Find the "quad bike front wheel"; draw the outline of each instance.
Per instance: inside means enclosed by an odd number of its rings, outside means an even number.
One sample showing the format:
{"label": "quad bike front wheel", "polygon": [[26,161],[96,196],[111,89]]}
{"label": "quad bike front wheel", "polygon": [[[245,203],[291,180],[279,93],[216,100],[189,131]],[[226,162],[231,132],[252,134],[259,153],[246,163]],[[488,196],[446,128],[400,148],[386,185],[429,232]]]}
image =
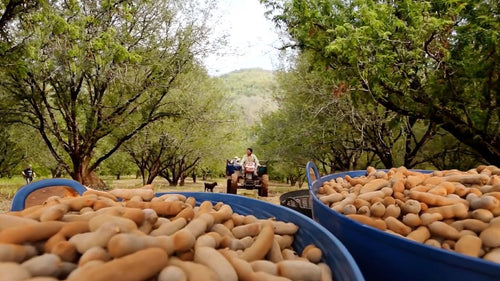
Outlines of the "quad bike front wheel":
{"label": "quad bike front wheel", "polygon": [[230,183],[228,186],[228,193],[233,194],[237,194],[238,184],[239,176],[238,172],[234,172],[231,176]]}
{"label": "quad bike front wheel", "polygon": [[266,197],[268,197],[268,192],[269,178],[267,174],[263,174],[261,178],[261,188],[259,190],[259,196]]}

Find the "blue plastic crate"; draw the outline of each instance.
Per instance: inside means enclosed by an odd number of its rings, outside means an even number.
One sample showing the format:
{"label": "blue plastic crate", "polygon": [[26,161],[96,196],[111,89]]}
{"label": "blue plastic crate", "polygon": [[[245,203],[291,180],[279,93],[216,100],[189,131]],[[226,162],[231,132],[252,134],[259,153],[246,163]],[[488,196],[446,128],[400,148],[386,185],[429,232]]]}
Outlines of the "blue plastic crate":
{"label": "blue plastic crate", "polygon": [[[441,281],[445,280],[462,281],[487,281],[500,280],[500,265],[480,258],[475,258],[412,241],[362,224],[336,212],[320,201],[317,196],[318,191],[323,183],[347,175],[354,177],[366,175],[366,171],[362,170],[338,173],[320,177],[316,167],[313,163],[309,162],[306,168],[310,191],[313,201],[313,218],[338,238],[352,255],[367,281]],[[309,171],[313,170],[316,180],[312,180]],[[414,170],[427,173],[432,171]]]}
{"label": "blue plastic crate", "polygon": [[[309,244],[313,244],[322,250],[324,262],[332,269],[334,280],[341,281],[363,281],[364,278],[354,260],[348,251],[337,238],[316,222],[302,214],[284,207],[266,202],[238,195],[196,192],[172,192],[172,193],[195,197],[198,204],[207,200],[213,203],[222,202],[231,206],[234,212],[243,215],[253,215],[259,218],[270,218],[274,217],[278,220],[286,222],[291,222],[299,226],[299,228],[292,246],[299,254]],[[158,197],[166,193],[158,193]]]}

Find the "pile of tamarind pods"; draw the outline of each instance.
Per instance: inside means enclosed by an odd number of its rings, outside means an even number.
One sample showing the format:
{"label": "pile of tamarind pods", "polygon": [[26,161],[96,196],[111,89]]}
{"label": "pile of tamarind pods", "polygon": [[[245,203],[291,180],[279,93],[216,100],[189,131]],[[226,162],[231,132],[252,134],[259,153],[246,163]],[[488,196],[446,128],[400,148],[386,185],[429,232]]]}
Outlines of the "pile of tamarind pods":
{"label": "pile of tamarind pods", "polygon": [[270,218],[258,218],[252,215],[242,215],[234,213],[230,205],[219,202],[215,204],[207,200],[197,206],[195,198],[179,194],[166,194],[156,197],[152,186],[133,189],[115,189],[109,192],[90,190],[77,197],[50,197],[43,204],[30,207],[20,211],[0,214],[0,281],[15,281],[20,280],[43,281],[65,280],[72,281],[86,280],[101,281],[118,280],[122,281],[217,280],[226,281],[274,280],[279,281],[298,280],[332,281],[332,271],[322,260],[322,251],[312,244],[305,247],[299,256],[291,246],[298,228],[295,224]]}
{"label": "pile of tamarind pods", "polygon": [[357,177],[344,176],[324,182],[318,191],[318,199],[335,211],[359,222],[411,240],[440,248],[498,263],[500,262],[500,169],[495,166],[482,165],[468,171],[453,170],[421,172],[409,170],[404,167],[394,168],[384,171],[368,167],[365,176]]}

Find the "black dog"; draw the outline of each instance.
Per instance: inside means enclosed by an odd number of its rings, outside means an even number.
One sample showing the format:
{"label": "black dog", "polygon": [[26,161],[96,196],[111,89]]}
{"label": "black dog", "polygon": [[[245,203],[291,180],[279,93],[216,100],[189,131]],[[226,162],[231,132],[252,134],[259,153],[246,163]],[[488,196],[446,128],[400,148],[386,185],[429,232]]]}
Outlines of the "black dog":
{"label": "black dog", "polygon": [[212,182],[214,183],[204,183],[204,187],[205,187],[204,191],[207,192],[207,191],[209,192],[213,192],[214,187],[217,185],[217,182]]}

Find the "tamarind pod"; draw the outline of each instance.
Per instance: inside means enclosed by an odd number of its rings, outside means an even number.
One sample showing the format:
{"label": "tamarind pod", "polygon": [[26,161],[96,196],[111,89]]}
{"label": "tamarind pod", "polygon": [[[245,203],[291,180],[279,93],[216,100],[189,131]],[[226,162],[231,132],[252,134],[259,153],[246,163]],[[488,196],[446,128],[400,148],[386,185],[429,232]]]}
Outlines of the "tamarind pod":
{"label": "tamarind pod", "polygon": [[376,228],[384,231],[387,229],[387,225],[386,225],[385,221],[384,221],[380,219],[376,219],[362,215],[354,214],[350,214],[352,215],[346,215],[346,216],[363,224],[365,224]]}
{"label": "tamarind pod", "polygon": [[91,195],[96,195],[100,197],[105,197],[110,199],[116,202],[118,202],[118,198],[112,194],[108,192],[96,190],[94,189],[87,189],[82,195],[82,196]]}
{"label": "tamarind pod", "polygon": [[480,220],[472,219],[465,219],[463,220],[457,220],[450,224],[452,226],[458,230],[460,231],[464,229],[471,230],[477,233],[479,233],[485,229],[490,225]]}
{"label": "tamarind pod", "polygon": [[402,219],[403,223],[411,227],[416,227],[422,224],[421,218],[416,214],[412,213],[407,213],[409,214],[404,215]]}
{"label": "tamarind pod", "polygon": [[273,229],[275,234],[282,235],[294,235],[298,230],[298,226],[291,222],[276,221],[272,221]]}
{"label": "tamarind pod", "polygon": [[213,203],[207,200],[205,201],[203,201],[199,206],[197,210],[197,212],[195,212],[195,214],[194,218],[197,218],[203,214],[212,212],[213,208]]}
{"label": "tamarind pod", "polygon": [[435,212],[437,213],[424,213],[420,215],[420,217],[422,225],[426,226],[435,221],[439,221],[443,219],[443,216],[439,213]]}
{"label": "tamarind pod", "polygon": [[444,219],[455,218],[466,218],[468,215],[468,209],[464,204],[460,203],[456,203],[456,204],[437,207],[429,208],[424,212],[429,213],[437,213],[441,214]]}
{"label": "tamarind pod", "polygon": [[[228,236],[232,238],[234,238],[234,236],[232,232],[232,230],[230,230],[222,224],[214,224],[210,230],[218,233],[222,236]],[[233,228],[234,230],[234,227]]]}
{"label": "tamarind pod", "polygon": [[199,247],[195,249],[194,257],[194,261],[200,264],[202,264],[213,270],[218,276],[220,281],[238,281],[238,277],[236,272],[227,259],[219,252],[213,248],[209,247]]}
{"label": "tamarind pod", "polygon": [[130,281],[146,280],[158,274],[161,270],[167,266],[168,262],[168,256],[164,250],[157,248],[150,248],[141,250],[126,256],[112,260],[103,264],[88,268],[83,267],[77,276],[71,276],[66,281],[85,281],[89,280],[98,281],[107,281],[111,280]]}
{"label": "tamarind pod", "polygon": [[139,196],[142,200],[146,201],[150,201],[154,196],[154,190],[150,189],[137,188],[133,189],[128,189],[116,188],[108,192],[118,198],[122,198],[126,200],[130,200],[131,199],[135,196]]}
{"label": "tamarind pod", "polygon": [[29,271],[25,268],[20,265],[20,264],[12,262],[3,262],[5,263],[0,263],[0,281],[23,281],[31,277],[31,275]]}
{"label": "tamarind pod", "polygon": [[284,259],[282,254],[280,246],[276,238],[274,240],[273,238],[273,243],[271,248],[269,252],[267,253],[266,258],[272,262],[276,263],[283,260]]}
{"label": "tamarind pod", "polygon": [[215,271],[205,265],[193,262],[187,261],[183,261],[177,258],[173,257],[174,258],[170,258],[168,264],[171,265],[176,266],[182,269],[187,276],[187,279],[190,281],[200,280],[213,281],[218,281],[219,277]]}
{"label": "tamarind pod", "polygon": [[437,236],[446,238],[447,239],[457,240],[460,236],[460,234],[458,230],[451,226],[443,222],[439,221],[435,221],[428,225],[428,227],[431,233]]}
{"label": "tamarind pod", "polygon": [[188,197],[187,199],[186,197],[185,203],[189,205],[193,208],[196,206],[196,199],[193,197]]}
{"label": "tamarind pod", "polygon": [[384,214],[382,218],[384,219],[388,217],[392,217],[397,218],[399,217],[401,212],[401,208],[397,205],[396,204],[392,204],[392,205],[387,206]]}
{"label": "tamarind pod", "polygon": [[414,241],[418,242],[423,243],[430,238],[431,235],[429,230],[428,228],[424,226],[421,226],[409,233],[406,237],[407,238]]}
{"label": "tamarind pod", "polygon": [[96,260],[100,260],[101,261],[106,262],[112,259],[112,258],[109,254],[104,248],[96,246],[89,249],[84,253],[82,255],[78,261],[78,266],[82,266],[88,262]]}
{"label": "tamarind pod", "polygon": [[98,198],[97,195],[85,195],[87,196],[71,197],[65,197],[60,199],[61,203],[67,204],[69,208],[69,211],[80,211],[82,208],[87,207],[92,207],[95,202],[96,202]]}
{"label": "tamarind pod", "polygon": [[241,240],[233,238],[228,236],[223,236],[225,237],[222,237],[220,245],[221,248],[228,248],[232,250],[243,250],[246,248],[244,243]]}
{"label": "tamarind pod", "polygon": [[172,220],[172,221],[177,219],[179,218],[183,218],[187,221],[189,221],[193,219],[195,215],[194,208],[189,205],[187,205],[187,207],[180,211]]}
{"label": "tamarind pod", "polygon": [[430,205],[441,206],[457,204],[457,203],[468,204],[466,200],[447,197],[434,194],[430,193],[417,191],[413,190],[410,190],[409,195],[410,198]]}
{"label": "tamarind pod", "polygon": [[335,192],[324,196],[319,197],[319,200],[325,204],[329,205],[336,202],[343,200],[345,197],[343,194]]}
{"label": "tamarind pod", "polygon": [[134,208],[125,208],[123,213],[122,213],[120,217],[131,220],[132,221],[138,226],[139,226],[144,223],[146,219],[146,215],[145,210],[150,210],[152,214],[153,212],[155,215],[157,219],[157,214],[153,211],[155,210],[148,209],[144,209],[142,210]]}
{"label": "tamarind pod", "polygon": [[169,235],[170,235],[181,229],[187,225],[187,220],[184,218],[180,218],[164,223],[159,227],[151,232],[150,235],[154,236]]}
{"label": "tamarind pod", "polygon": [[241,254],[241,258],[247,261],[253,261],[259,259],[263,259],[268,252],[271,248],[274,240],[274,233],[273,228],[270,222],[263,225],[262,229],[258,236],[257,236],[253,245],[245,249],[243,253]]}
{"label": "tamarind pod", "polygon": [[301,257],[303,257],[313,263],[319,263],[322,258],[322,251],[314,245],[312,244],[310,244],[305,247],[302,252]]}
{"label": "tamarind pod", "polygon": [[224,228],[225,227],[229,230],[233,230],[231,229],[235,227],[234,222],[231,218],[227,220],[222,223],[223,226],[224,224]]}
{"label": "tamarind pod", "polygon": [[44,255],[34,257],[20,264],[29,271],[32,277],[43,276],[48,276],[57,277],[60,272],[60,268],[61,260],[58,255],[52,254],[42,254]]}
{"label": "tamarind pod", "polygon": [[329,266],[325,263],[319,263],[318,266],[320,268],[321,272],[321,281],[332,281],[333,279],[332,271],[331,270]]}
{"label": "tamarind pod", "polygon": [[101,225],[96,231],[92,232],[79,233],[71,237],[68,241],[76,246],[79,253],[83,253],[89,249],[95,246],[104,247],[107,245],[109,240],[115,235],[120,232],[120,227],[116,224],[112,222],[108,222]]}
{"label": "tamarind pod", "polygon": [[479,257],[480,252],[482,244],[482,242],[480,238],[476,236],[469,235],[465,235],[461,237],[460,237],[458,241],[456,243],[454,249],[457,252],[467,255],[475,257]]}
{"label": "tamarind pod", "polygon": [[360,184],[361,185],[365,185],[368,180],[366,177],[356,177],[352,178],[351,176],[347,175],[343,178],[345,179],[353,186]]}
{"label": "tamarind pod", "polygon": [[175,216],[186,207],[186,204],[180,201],[168,202],[136,202],[130,201],[125,203],[126,207],[134,208],[147,209],[153,209],[160,216]]}
{"label": "tamarind pod", "polygon": [[297,253],[293,250],[288,248],[284,249],[282,251],[283,260],[296,260],[300,258]]}
{"label": "tamarind pod", "polygon": [[25,225],[28,224],[34,224],[39,223],[37,220],[28,218],[21,217],[16,215],[12,215],[9,213],[5,214],[0,214],[0,231],[7,228]]}
{"label": "tamarind pod", "polygon": [[260,272],[260,271],[264,272],[277,276],[278,274],[276,263],[266,260],[258,260],[250,263],[253,271],[256,272]]}
{"label": "tamarind pod", "polygon": [[397,218],[392,217],[388,217],[384,220],[387,226],[387,228],[395,232],[404,236],[408,235],[411,231],[411,228],[406,225],[402,222],[397,219]]}
{"label": "tamarind pod", "polygon": [[186,281],[188,280],[186,275],[182,269],[176,266],[170,265],[169,265],[162,270],[158,276],[158,281]]}
{"label": "tamarind pod", "polygon": [[173,254],[176,251],[186,251],[193,247],[195,243],[195,238],[189,233],[185,231],[180,231],[171,236],[160,236],[156,237],[146,236],[139,236],[128,233],[122,233],[114,235],[107,244],[107,246],[109,253],[112,257],[121,257],[143,249],[156,247],[164,250],[169,255]]}
{"label": "tamarind pod", "polygon": [[487,247],[491,247],[491,248],[500,246],[500,240],[497,238],[500,237],[500,228],[495,226],[490,226],[481,232],[479,236],[482,241],[482,244]]}
{"label": "tamarind pod", "polygon": [[261,223],[257,222],[249,224],[243,225],[242,225],[234,227],[231,231],[233,236],[238,239],[242,238],[246,236],[255,236],[259,234],[262,228]]}
{"label": "tamarind pod", "polygon": [[349,204],[345,205],[343,211],[342,209],[342,213],[345,215],[350,214],[355,214],[357,213],[356,206],[355,208],[353,204]]}
{"label": "tamarind pod", "polygon": [[202,235],[197,238],[195,244],[195,249],[199,247],[205,247],[218,248],[222,240],[222,236],[216,232],[209,232],[207,233]]}
{"label": "tamarind pod", "polygon": [[46,222],[42,222],[35,224],[23,225],[15,227],[5,229],[0,232],[0,243],[11,244],[21,244],[27,242],[34,242],[46,239],[50,237],[59,231],[63,227],[65,223],[58,221],[50,221]]}
{"label": "tamarind pod", "polygon": [[290,248],[294,240],[294,237],[289,235],[274,235],[274,239],[277,241],[279,245],[281,250],[285,249],[286,248]]}
{"label": "tamarind pod", "polygon": [[238,226],[244,224],[245,216],[235,213],[234,212],[231,218],[233,220],[234,224],[234,226]]}
{"label": "tamarind pod", "polygon": [[483,174],[471,175],[467,174],[464,174],[460,175],[453,175],[447,176],[445,177],[445,181],[452,182],[459,182],[463,184],[472,184],[483,185],[487,184],[489,180],[489,176]]}
{"label": "tamarind pod", "polygon": [[260,220],[253,215],[245,215],[247,216],[243,216],[243,224],[250,224],[252,223],[257,222]]}
{"label": "tamarind pod", "polygon": [[316,281],[321,281],[321,269],[315,264],[308,261],[298,260],[285,260],[277,263],[278,273],[279,275],[293,280]]}
{"label": "tamarind pod", "polygon": [[94,232],[98,229],[103,225],[107,223],[112,223],[118,227],[118,231],[121,232],[130,232],[138,229],[137,224],[133,221],[129,219],[123,217],[110,215],[108,214],[100,214],[98,215],[93,217],[88,223],[90,231]]}
{"label": "tamarind pod", "polygon": [[252,275],[252,280],[259,281],[292,281],[291,279],[284,277],[274,275],[267,272],[261,271],[257,271],[259,272],[254,272]]}
{"label": "tamarind pod", "polygon": [[422,184],[424,181],[424,180],[429,176],[424,174],[418,173],[420,174],[410,175],[406,178],[405,185],[407,189],[410,189]]}
{"label": "tamarind pod", "polygon": [[218,251],[230,262],[230,263],[235,270],[237,274],[239,279],[242,281],[253,281],[254,279],[254,272],[250,263],[238,257],[236,253],[227,249],[222,249]]}
{"label": "tamarind pod", "polygon": [[226,204],[223,204],[218,210],[214,212],[214,211],[209,212],[209,214],[213,216],[214,220],[214,223],[220,223],[229,219],[232,217],[233,211],[230,205]]}
{"label": "tamarind pod", "polygon": [[41,222],[50,221],[54,221],[59,220],[68,212],[69,208],[70,207],[66,204],[61,203],[61,204],[54,205],[47,208],[40,216],[40,220]]}
{"label": "tamarind pod", "polygon": [[77,260],[78,253],[75,245],[65,240],[59,242],[53,246],[50,253],[54,254],[58,256],[59,256],[62,261],[73,262]]}
{"label": "tamarind pod", "polygon": [[44,246],[45,252],[50,253],[54,245],[61,241],[65,241],[68,238],[80,233],[89,232],[90,230],[89,225],[87,221],[76,221],[70,222],[65,224],[58,232],[48,239]]}
{"label": "tamarind pod", "polygon": [[28,245],[6,244],[0,244],[0,263],[5,262],[15,262],[20,263],[36,255],[37,253],[35,247]]}

